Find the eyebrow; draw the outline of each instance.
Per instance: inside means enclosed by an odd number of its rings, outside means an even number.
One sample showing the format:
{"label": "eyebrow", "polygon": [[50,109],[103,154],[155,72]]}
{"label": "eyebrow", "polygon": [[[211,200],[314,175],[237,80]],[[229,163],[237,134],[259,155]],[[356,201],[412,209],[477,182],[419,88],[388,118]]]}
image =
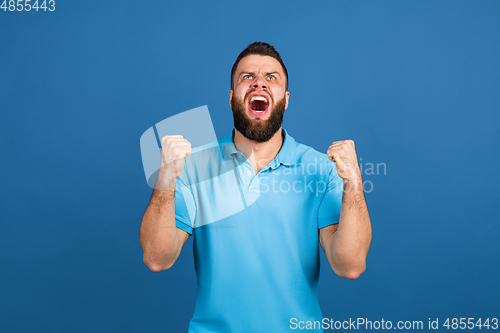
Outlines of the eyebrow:
{"label": "eyebrow", "polygon": [[[267,77],[267,75],[276,74],[281,78],[281,76],[279,72],[278,71],[275,71],[271,72],[264,73]],[[242,72],[239,76],[241,77],[243,75],[252,74],[250,75],[255,75],[255,72]]]}

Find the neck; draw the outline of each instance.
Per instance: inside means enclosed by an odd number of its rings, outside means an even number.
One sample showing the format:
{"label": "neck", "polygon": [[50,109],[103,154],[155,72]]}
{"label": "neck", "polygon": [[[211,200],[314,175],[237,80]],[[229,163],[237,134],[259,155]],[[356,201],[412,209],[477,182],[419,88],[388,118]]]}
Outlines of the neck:
{"label": "neck", "polygon": [[261,143],[250,140],[244,137],[239,131],[235,129],[234,140],[235,147],[245,155],[247,159],[253,166],[256,174],[266,165],[277,156],[283,144],[282,127],[273,135],[270,140]]}

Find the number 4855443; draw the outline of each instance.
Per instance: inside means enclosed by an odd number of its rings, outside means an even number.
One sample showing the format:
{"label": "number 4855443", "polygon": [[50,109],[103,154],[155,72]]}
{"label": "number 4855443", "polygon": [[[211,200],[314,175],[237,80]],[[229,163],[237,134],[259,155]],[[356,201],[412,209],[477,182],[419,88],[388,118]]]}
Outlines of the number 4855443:
{"label": "number 4855443", "polygon": [[31,1],[33,0],[4,0],[0,8],[6,11],[31,11],[32,9],[38,11],[39,9],[45,11],[48,9],[50,11],[55,11],[55,0],[43,0],[43,2],[40,0],[40,6],[39,4],[39,0]]}

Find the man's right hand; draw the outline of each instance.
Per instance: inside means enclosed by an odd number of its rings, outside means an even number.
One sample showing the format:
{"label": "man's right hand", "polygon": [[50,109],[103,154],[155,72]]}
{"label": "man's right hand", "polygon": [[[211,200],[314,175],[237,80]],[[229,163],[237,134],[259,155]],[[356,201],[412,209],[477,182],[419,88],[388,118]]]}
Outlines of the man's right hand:
{"label": "man's right hand", "polygon": [[182,137],[182,135],[170,135],[168,136],[164,136],[161,140],[162,147],[161,160],[161,164],[156,183],[155,189],[162,190],[175,190],[175,181],[182,173],[184,166],[184,159],[188,157],[191,153],[191,143]]}

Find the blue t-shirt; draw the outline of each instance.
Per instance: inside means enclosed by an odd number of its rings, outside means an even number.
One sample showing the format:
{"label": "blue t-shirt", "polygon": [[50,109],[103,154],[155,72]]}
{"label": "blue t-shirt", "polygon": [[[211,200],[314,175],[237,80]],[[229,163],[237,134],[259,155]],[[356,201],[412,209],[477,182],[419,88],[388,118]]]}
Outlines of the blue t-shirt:
{"label": "blue t-shirt", "polygon": [[[195,333],[220,332],[291,332],[291,318],[301,321],[321,321],[322,317],[317,296],[320,263],[319,254],[318,229],[339,222],[343,185],[334,165],[326,155],[297,142],[283,130],[284,142],[276,158],[256,174],[244,155],[234,147],[231,133],[218,142],[195,149],[185,163],[184,171],[177,181],[175,200],[176,226],[193,235],[195,268],[197,273],[198,283],[195,312],[189,326],[189,332]],[[319,329],[307,332],[323,332]]]}

